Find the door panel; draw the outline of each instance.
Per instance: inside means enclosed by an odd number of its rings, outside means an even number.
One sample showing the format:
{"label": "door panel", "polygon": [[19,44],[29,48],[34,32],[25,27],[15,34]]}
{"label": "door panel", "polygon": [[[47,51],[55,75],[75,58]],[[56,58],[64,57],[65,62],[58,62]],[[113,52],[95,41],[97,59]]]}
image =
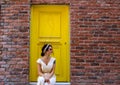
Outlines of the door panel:
{"label": "door panel", "polygon": [[65,5],[66,6],[60,5],[33,5],[31,8],[31,24],[30,47],[30,81],[36,81],[38,76],[37,73],[37,66],[36,60],[40,57],[41,49],[44,44],[49,43],[53,46],[53,52],[55,52],[51,55],[56,58],[56,68],[55,72],[57,79],[58,82],[62,81],[66,82],[69,81],[69,47],[69,14],[68,10],[69,7]]}
{"label": "door panel", "polygon": [[[51,37],[55,38],[58,37],[56,38],[60,37],[59,38],[61,37],[60,32],[60,13],[56,13],[52,12],[53,13],[45,12],[41,13],[43,12],[39,13],[39,21],[40,19],[39,24],[39,28],[45,28],[43,29],[39,29],[39,37],[43,38],[47,38]],[[57,21],[57,25],[56,23]],[[53,32],[54,31],[56,32]]]}

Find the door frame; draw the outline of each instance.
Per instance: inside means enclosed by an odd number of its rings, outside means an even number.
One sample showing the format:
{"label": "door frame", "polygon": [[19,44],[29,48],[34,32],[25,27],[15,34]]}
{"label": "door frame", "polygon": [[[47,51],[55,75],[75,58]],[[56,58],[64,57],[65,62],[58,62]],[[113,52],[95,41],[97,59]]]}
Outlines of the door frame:
{"label": "door frame", "polygon": [[[69,53],[67,54],[69,56],[68,62],[67,62],[67,65],[69,65],[69,68],[67,70],[69,70],[68,72],[69,72],[68,75],[69,76],[69,79],[68,79],[70,83],[70,71],[71,69],[70,69],[71,67],[70,67],[70,8],[68,9],[68,12],[69,12],[68,16],[69,18],[68,18],[68,39],[69,41],[68,41],[68,45],[67,45],[68,47],[67,47],[68,48],[68,51],[67,52]],[[32,20],[30,19],[30,52],[31,52],[31,28],[32,28],[32,24],[31,23]],[[33,14],[32,14],[32,11],[30,12],[31,14],[30,15],[31,18]],[[30,10],[34,10],[32,8],[33,5],[31,7]],[[29,74],[29,79],[30,79],[30,77],[31,75]],[[61,5],[61,6],[64,6],[64,5]],[[31,55],[30,55],[30,58],[31,58]],[[29,64],[30,66],[29,67],[32,68],[30,67],[31,65]],[[68,4],[67,6],[69,6]],[[30,61],[30,59],[29,60]],[[37,6],[37,5],[36,6]],[[52,6],[52,5],[51,5]],[[31,54],[31,53],[30,54]],[[29,70],[30,71],[30,70]],[[29,80],[30,81],[30,80]]]}

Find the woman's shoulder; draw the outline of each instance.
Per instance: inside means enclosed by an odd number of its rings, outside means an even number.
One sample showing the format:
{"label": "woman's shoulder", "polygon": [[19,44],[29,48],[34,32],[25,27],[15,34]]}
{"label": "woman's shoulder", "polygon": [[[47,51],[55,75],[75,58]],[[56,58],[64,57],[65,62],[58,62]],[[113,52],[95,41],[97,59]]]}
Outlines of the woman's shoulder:
{"label": "woman's shoulder", "polygon": [[52,63],[55,64],[56,60],[56,58],[52,57],[51,56]]}
{"label": "woman's shoulder", "polygon": [[38,58],[37,61],[37,63],[41,63],[41,58]]}
{"label": "woman's shoulder", "polygon": [[54,62],[56,59],[55,57],[51,57],[51,58]]}

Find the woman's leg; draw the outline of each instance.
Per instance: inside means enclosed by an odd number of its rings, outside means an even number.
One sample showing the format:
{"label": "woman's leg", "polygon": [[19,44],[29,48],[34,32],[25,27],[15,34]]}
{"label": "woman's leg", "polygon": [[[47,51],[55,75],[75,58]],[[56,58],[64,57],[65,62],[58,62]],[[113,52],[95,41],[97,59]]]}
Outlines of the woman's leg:
{"label": "woman's leg", "polygon": [[52,77],[51,79],[50,77],[50,85],[55,85],[56,81],[56,77]]}
{"label": "woman's leg", "polygon": [[45,84],[45,85],[49,85],[46,81]]}
{"label": "woman's leg", "polygon": [[44,85],[45,79],[43,77],[39,76],[38,78],[37,85]]}

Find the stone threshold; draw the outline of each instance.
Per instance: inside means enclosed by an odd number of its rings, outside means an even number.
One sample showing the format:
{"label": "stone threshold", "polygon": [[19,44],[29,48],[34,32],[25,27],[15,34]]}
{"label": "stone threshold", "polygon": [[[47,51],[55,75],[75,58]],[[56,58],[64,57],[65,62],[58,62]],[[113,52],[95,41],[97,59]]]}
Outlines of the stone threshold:
{"label": "stone threshold", "polygon": [[[70,85],[70,83],[68,82],[56,82],[56,84],[54,85]],[[28,85],[36,85],[36,82],[30,82],[30,84]]]}

